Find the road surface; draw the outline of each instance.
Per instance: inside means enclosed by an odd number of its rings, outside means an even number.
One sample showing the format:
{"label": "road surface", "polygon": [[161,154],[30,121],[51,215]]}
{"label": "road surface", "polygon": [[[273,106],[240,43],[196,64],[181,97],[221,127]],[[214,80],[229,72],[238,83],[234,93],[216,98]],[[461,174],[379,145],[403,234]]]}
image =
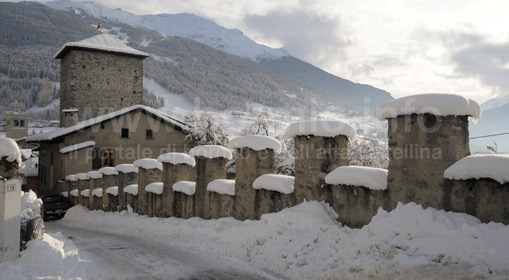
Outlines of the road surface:
{"label": "road surface", "polygon": [[235,259],[214,255],[207,255],[200,252],[194,252],[188,249],[180,247],[176,244],[171,246],[165,244],[126,235],[104,233],[97,229],[85,229],[69,227],[58,222],[46,222],[45,227],[45,232],[51,235],[59,232],[72,241],[79,251],[80,261],[88,261],[92,263],[92,267],[97,267],[83,277],[98,279],[180,279],[184,280],[191,279],[219,279],[223,280],[236,279],[285,279],[271,272],[263,271],[252,268],[249,264]]}

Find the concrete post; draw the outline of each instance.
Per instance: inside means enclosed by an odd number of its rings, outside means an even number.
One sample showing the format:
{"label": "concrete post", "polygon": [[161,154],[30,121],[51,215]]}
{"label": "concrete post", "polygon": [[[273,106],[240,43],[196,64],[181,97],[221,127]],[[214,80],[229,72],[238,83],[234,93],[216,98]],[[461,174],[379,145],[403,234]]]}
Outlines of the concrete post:
{"label": "concrete post", "polygon": [[159,156],[158,161],[162,162],[163,166],[162,180],[163,184],[163,202],[162,217],[168,217],[175,216],[176,211],[175,210],[176,205],[175,200],[175,196],[172,187],[177,181],[192,181],[195,177],[195,171],[193,168],[196,163],[192,157],[186,154],[180,153],[168,153]]}
{"label": "concrete post", "polygon": [[112,167],[105,167],[98,170],[103,176],[103,189],[102,206],[104,211],[113,211],[109,204],[109,197],[110,197],[107,192],[107,188],[114,186],[118,186],[118,172]]}
{"label": "concrete post", "polygon": [[102,174],[97,171],[91,171],[87,173],[86,173],[89,179],[89,209],[94,210],[101,210],[102,202],[102,198],[98,199],[93,193],[96,188],[102,190],[103,185]]}
{"label": "concrete post", "polygon": [[77,172],[76,177],[78,180],[78,204],[86,207],[88,204],[88,198],[84,197],[83,198],[82,191],[89,188],[89,180],[87,175],[85,174],[87,173],[78,173]]}
{"label": "concrete post", "polygon": [[139,168],[138,171],[138,182],[137,213],[140,215],[147,215],[148,208],[147,193],[145,189],[146,185],[150,183],[157,182],[161,182],[162,172],[162,165],[158,160],[154,159],[145,158],[145,159],[136,160],[133,164],[134,166]]}
{"label": "concrete post", "polygon": [[76,177],[76,175],[69,175],[65,177],[68,187],[68,197],[71,202],[75,205],[77,204],[77,197],[72,196],[71,193],[73,190],[77,190],[78,184],[78,180]]}
{"label": "concrete post", "polygon": [[[0,263],[17,259],[19,257],[20,247],[20,222],[21,204],[21,180],[18,178],[13,178],[17,172],[20,160],[20,152],[15,142],[9,139],[3,139],[2,142],[11,142],[5,144],[10,144],[16,148],[17,158],[4,157],[0,158]],[[0,143],[2,145],[5,143]]]}
{"label": "concrete post", "polygon": [[126,186],[133,184],[137,184],[138,180],[138,168],[133,166],[132,164],[120,164],[115,167],[115,169],[118,173],[118,211],[126,210],[126,197],[124,191],[123,191]]}

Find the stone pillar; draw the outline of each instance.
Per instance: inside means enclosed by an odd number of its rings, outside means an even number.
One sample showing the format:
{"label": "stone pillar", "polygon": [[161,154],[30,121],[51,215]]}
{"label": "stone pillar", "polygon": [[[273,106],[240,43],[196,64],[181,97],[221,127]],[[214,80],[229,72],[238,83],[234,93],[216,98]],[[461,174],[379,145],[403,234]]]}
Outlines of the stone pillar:
{"label": "stone pillar", "polygon": [[110,207],[109,203],[109,199],[110,195],[106,192],[109,187],[117,186],[118,188],[118,172],[112,167],[105,167],[98,170],[103,176],[103,189],[102,206],[104,211],[113,211],[112,207]]}
{"label": "stone pillar", "polygon": [[193,206],[193,211],[196,216],[204,218],[210,218],[210,213],[204,209],[208,209],[208,197],[207,186],[209,182],[218,179],[226,179],[226,162],[232,158],[232,154],[227,148],[216,145],[204,145],[195,147],[189,151],[189,155],[195,157],[196,163],[196,179],[195,202]]}
{"label": "stone pillar", "polygon": [[148,206],[147,203],[147,193],[145,189],[146,185],[150,183],[157,182],[161,182],[162,172],[162,165],[158,160],[154,159],[145,158],[145,159],[136,160],[133,164],[134,166],[139,168],[138,171],[138,186],[137,209],[137,213],[140,215],[147,215]]}
{"label": "stone pillar", "polygon": [[86,174],[89,178],[89,209],[94,210],[101,210],[102,202],[102,198],[100,199],[96,199],[98,198],[94,195],[94,191],[96,188],[102,190],[103,185],[102,174],[97,171],[91,171]]}
{"label": "stone pillar", "polygon": [[179,181],[190,181],[195,179],[195,172],[193,168],[196,164],[194,159],[189,155],[182,153],[168,153],[159,156],[158,161],[162,162],[163,168],[162,178],[163,186],[163,202],[162,217],[168,217],[175,216],[175,208],[176,206],[174,193],[172,188],[175,183]]}
{"label": "stone pillar", "polygon": [[120,164],[115,167],[115,169],[118,173],[118,211],[126,210],[126,199],[124,191],[125,187],[132,184],[137,184],[138,180],[138,168],[133,166],[132,164]]}
{"label": "stone pillar", "polygon": [[85,174],[87,173],[78,173],[77,172],[76,177],[78,180],[78,204],[86,207],[88,204],[88,198],[87,198],[82,195],[82,191],[89,188],[89,180],[87,175]]}
{"label": "stone pillar", "polygon": [[389,196],[393,209],[399,201],[404,203],[413,202],[421,204],[425,207],[432,207],[443,209],[443,197],[444,171],[451,165],[462,158],[470,154],[469,145],[468,116],[439,116],[426,113],[394,117],[388,119],[389,152],[388,185]]}
{"label": "stone pillar", "polygon": [[75,175],[69,175],[65,177],[67,183],[68,189],[68,197],[71,202],[75,205],[77,204],[77,197],[72,196],[71,193],[73,190],[77,190],[78,184],[78,180]]}

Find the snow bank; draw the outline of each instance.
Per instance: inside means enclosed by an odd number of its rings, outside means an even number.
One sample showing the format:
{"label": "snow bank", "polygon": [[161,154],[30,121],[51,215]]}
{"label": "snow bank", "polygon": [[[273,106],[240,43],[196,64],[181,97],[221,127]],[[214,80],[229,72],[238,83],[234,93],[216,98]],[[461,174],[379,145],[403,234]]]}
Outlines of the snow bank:
{"label": "snow bank", "polygon": [[166,218],[150,218],[125,211],[120,213],[89,211],[82,207],[72,207],[61,222],[69,226],[81,228],[95,228],[108,233],[127,235],[186,247],[194,251],[220,254],[244,261],[265,271],[273,271],[287,279],[338,279],[338,274],[343,279],[470,279],[509,279],[509,227],[498,223],[481,224],[478,219],[468,215],[443,211],[430,208],[425,209],[413,203],[405,205],[400,204],[391,212],[380,210],[370,223],[361,229],[343,227],[335,221],[337,214],[325,204],[311,200],[277,213],[263,215],[260,220],[239,221],[232,218],[224,218],[215,220]]}
{"label": "snow bank", "polygon": [[136,167],[132,164],[121,164],[116,166],[115,165],[115,170],[119,172],[128,173],[138,173],[138,168]]}
{"label": "snow bank", "polygon": [[163,183],[161,182],[155,182],[153,183],[147,184],[145,188],[146,192],[149,192],[154,193],[160,195],[163,193]]}
{"label": "snow bank", "polygon": [[18,165],[22,163],[21,154],[19,147],[15,141],[9,138],[0,138],[0,158],[7,157],[7,161],[12,162],[16,161]]}
{"label": "snow bank", "polygon": [[81,195],[85,197],[89,197],[90,194],[89,189],[86,189],[81,191]]}
{"label": "snow bank", "polygon": [[75,176],[77,175],[71,174],[73,175],[69,175],[65,177],[65,180],[68,181],[76,181],[79,179]]}
{"label": "snow bank", "polygon": [[214,192],[221,194],[227,194],[225,195],[235,196],[235,180],[219,179],[210,182],[207,186],[207,191]]}
{"label": "snow bank", "polygon": [[124,193],[128,193],[134,195],[138,195],[138,185],[136,184],[132,184],[127,186],[123,188]]}
{"label": "snow bank", "polygon": [[174,165],[181,164],[185,164],[189,165],[193,167],[195,166],[195,160],[190,155],[183,153],[164,153],[166,154],[162,154],[156,159],[160,162],[165,163],[169,163]]}
{"label": "snow bank", "polygon": [[78,180],[88,180],[89,178],[86,173],[78,173],[75,175]]}
{"label": "snow bank", "polygon": [[67,153],[89,147],[94,146],[96,143],[93,141],[87,141],[80,143],[64,147],[65,148],[60,149],[60,153],[64,154]]}
{"label": "snow bank", "polygon": [[66,49],[74,47],[92,49],[110,52],[121,53],[139,56],[146,57],[150,56],[147,53],[139,51],[128,46],[124,44],[119,40],[111,35],[105,34],[101,34],[76,42],[69,42],[63,45],[54,56],[58,59],[62,59]]}
{"label": "snow bank", "polygon": [[78,190],[76,189],[72,190],[68,193],[72,196],[77,197],[78,197]]}
{"label": "snow bank", "polygon": [[149,158],[145,158],[143,159],[139,159],[134,161],[133,163],[134,167],[142,168],[147,169],[157,169],[162,170],[162,163],[155,159]]}
{"label": "snow bank", "polygon": [[91,171],[86,173],[87,177],[91,179],[98,179],[102,178],[102,174],[100,172],[96,171]]}
{"label": "snow bank", "polygon": [[335,169],[331,172],[325,177],[325,183],[332,185],[340,185],[359,186],[368,188],[372,190],[387,190],[387,179],[388,171],[385,169],[369,167],[359,166],[343,166]]}
{"label": "snow bank", "polygon": [[100,169],[97,171],[104,175],[118,175],[117,169],[116,171],[114,167],[104,167]]}
{"label": "snow bank", "polygon": [[472,179],[489,178],[497,181],[502,184],[509,182],[509,155],[493,154],[486,154],[482,155],[474,155],[466,157],[458,161],[445,170],[444,174],[444,178],[454,180],[465,180]]}
{"label": "snow bank", "polygon": [[173,184],[172,188],[174,192],[181,192],[186,194],[187,195],[194,195],[195,193],[196,184],[195,182],[185,181],[179,181],[174,184]]}
{"label": "snow bank", "polygon": [[354,140],[356,137],[356,131],[354,127],[349,123],[345,121],[335,120],[315,120],[311,121],[305,121],[294,123],[287,127],[285,134],[287,138],[293,138],[297,136],[308,136],[335,137],[341,135],[347,136],[350,140]]}
{"label": "snow bank", "polygon": [[106,189],[106,193],[110,194],[114,196],[118,196],[118,186],[111,186],[113,187],[109,187]]}
{"label": "snow bank", "polygon": [[403,115],[420,114],[429,113],[441,116],[454,115],[456,116],[463,115],[471,116],[476,122],[481,116],[481,108],[478,103],[468,98],[454,94],[421,94],[401,98],[385,103],[376,108],[376,118],[381,121]]}
{"label": "snow bank", "polygon": [[98,189],[94,189],[92,192],[92,195],[97,197],[101,197],[103,196],[103,192],[102,188],[96,188]]}
{"label": "snow bank", "polygon": [[34,176],[38,176],[38,157],[31,157],[33,158],[29,158],[24,162],[22,163],[18,171],[19,173],[23,174],[28,177]]}
{"label": "snow bank", "polygon": [[216,145],[201,145],[203,146],[198,146],[193,148],[189,151],[189,155],[195,157],[203,157],[211,159],[218,158],[225,158],[229,160],[232,159],[232,155],[231,151],[226,148],[222,146]]}
{"label": "snow bank", "polygon": [[272,149],[275,153],[280,154],[282,147],[280,141],[272,137],[267,136],[255,135],[251,135],[247,136],[240,136],[233,139],[228,143],[228,148],[232,149],[241,148],[249,148],[258,151],[266,149]]}
{"label": "snow bank", "polygon": [[273,174],[268,174],[257,177],[253,183],[253,189],[263,189],[267,190],[276,191],[285,194],[290,194],[294,192],[294,184],[295,178],[292,176]]}

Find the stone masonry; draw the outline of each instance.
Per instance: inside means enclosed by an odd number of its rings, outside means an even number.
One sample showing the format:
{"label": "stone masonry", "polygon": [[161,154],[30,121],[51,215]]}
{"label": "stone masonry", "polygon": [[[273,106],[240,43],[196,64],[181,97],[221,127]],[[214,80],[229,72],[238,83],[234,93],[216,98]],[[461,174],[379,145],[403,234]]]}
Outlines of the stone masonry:
{"label": "stone masonry", "polygon": [[195,173],[193,167],[187,164],[179,164],[163,163],[163,173],[162,177],[163,185],[163,205],[165,205],[162,212],[163,217],[168,217],[175,216],[176,211],[175,208],[176,206],[174,193],[172,188],[175,183],[179,181],[192,181],[195,177]]}
{"label": "stone masonry", "polygon": [[195,189],[196,202],[194,206],[196,215],[206,219],[210,219],[211,215],[209,209],[209,193],[207,190],[207,185],[212,181],[218,179],[226,179],[226,164],[228,160],[225,158],[220,157],[211,159],[203,157],[195,157],[196,165],[195,167],[196,171],[196,191]]}
{"label": "stone masonry", "polygon": [[138,189],[137,204],[138,214],[143,215],[148,214],[147,195],[145,188],[148,184],[155,182],[161,182],[162,170],[158,169],[159,168],[146,169],[142,167],[139,167],[138,172]]}

